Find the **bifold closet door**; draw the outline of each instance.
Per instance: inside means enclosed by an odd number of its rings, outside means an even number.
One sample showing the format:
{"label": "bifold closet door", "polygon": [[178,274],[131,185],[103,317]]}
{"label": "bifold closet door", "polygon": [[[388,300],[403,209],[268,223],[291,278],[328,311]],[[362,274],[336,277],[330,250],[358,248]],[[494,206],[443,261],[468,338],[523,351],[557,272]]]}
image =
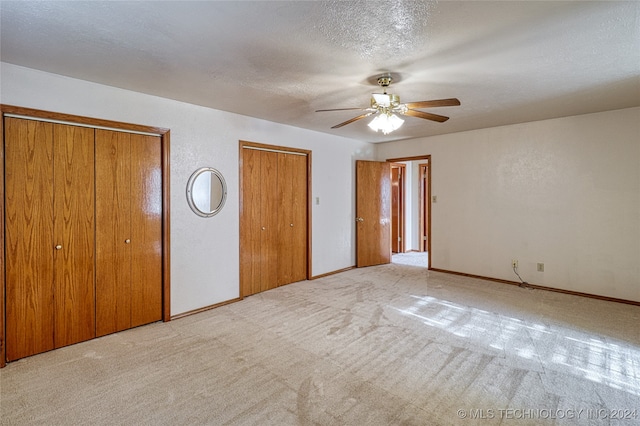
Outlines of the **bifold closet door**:
{"label": "bifold closet door", "polygon": [[307,156],[294,154],[278,153],[278,220],[279,224],[278,247],[278,285],[283,285],[307,279]]}
{"label": "bifold closet door", "polygon": [[74,126],[55,124],[54,129],[54,235],[56,248],[54,252],[55,344],[56,348],[90,339],[95,337],[95,226],[94,205],[95,201],[94,170],[94,129]]}
{"label": "bifold closet door", "polygon": [[163,248],[162,229],[162,173],[161,140],[158,136],[131,134],[131,245],[132,249],[131,326],[134,327],[162,320],[162,290],[163,286],[162,267],[162,252]]}
{"label": "bifold closet door", "polygon": [[5,184],[6,304],[6,356],[9,361],[49,350],[54,349],[54,287],[53,282],[54,264],[53,204],[53,124],[7,118],[4,123],[5,135]]}
{"label": "bifold closet door", "polygon": [[97,187],[96,212],[96,220],[98,224],[96,235],[96,251],[97,255],[96,274],[96,335],[100,336],[129,328],[131,327],[131,245],[126,242],[131,239],[131,196],[130,177],[131,171],[129,134],[120,132],[96,130],[96,183]]}
{"label": "bifold closet door", "polygon": [[93,129],[14,118],[6,118],[4,124],[5,161],[6,315],[6,358],[10,361],[95,337],[94,272],[94,158]]}
{"label": "bifold closet door", "polygon": [[277,196],[278,168],[278,154],[274,152],[246,149],[243,153],[243,177],[242,184],[243,198],[242,207],[241,243],[243,251],[241,255],[242,280],[241,285],[245,296],[267,290],[278,286],[278,212],[279,208]]}
{"label": "bifold closet door", "polygon": [[161,157],[159,137],[96,129],[96,185],[97,189],[96,208],[97,224],[96,247],[97,256],[96,269],[97,319],[96,334],[100,336],[162,319],[162,204]]}

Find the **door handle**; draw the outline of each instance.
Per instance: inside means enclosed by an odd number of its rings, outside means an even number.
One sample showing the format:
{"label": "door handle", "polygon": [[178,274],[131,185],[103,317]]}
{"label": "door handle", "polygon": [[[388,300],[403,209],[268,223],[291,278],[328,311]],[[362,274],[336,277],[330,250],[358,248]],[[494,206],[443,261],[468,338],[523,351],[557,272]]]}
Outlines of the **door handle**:
{"label": "door handle", "polygon": [[60,250],[62,249],[62,245],[56,245],[55,248],[56,250]]}
{"label": "door handle", "polygon": [[357,217],[356,220],[356,222],[364,222],[364,219],[361,217]]}

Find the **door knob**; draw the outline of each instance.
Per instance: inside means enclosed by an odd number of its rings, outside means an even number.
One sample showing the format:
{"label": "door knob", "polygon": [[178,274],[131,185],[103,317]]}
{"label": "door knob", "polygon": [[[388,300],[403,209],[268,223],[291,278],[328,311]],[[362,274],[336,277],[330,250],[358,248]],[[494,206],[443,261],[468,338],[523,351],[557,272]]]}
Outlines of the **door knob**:
{"label": "door knob", "polygon": [[125,242],[127,244],[129,244],[131,240],[130,239],[126,239]]}
{"label": "door knob", "polygon": [[295,225],[292,223],[291,222],[290,227],[293,227]]}
{"label": "door knob", "polygon": [[267,228],[265,227],[260,228],[263,230],[264,230]]}
{"label": "door knob", "polygon": [[356,220],[358,222],[362,222],[365,220],[361,217],[357,217]]}
{"label": "door knob", "polygon": [[55,248],[56,250],[60,250],[62,249],[62,245],[56,245]]}

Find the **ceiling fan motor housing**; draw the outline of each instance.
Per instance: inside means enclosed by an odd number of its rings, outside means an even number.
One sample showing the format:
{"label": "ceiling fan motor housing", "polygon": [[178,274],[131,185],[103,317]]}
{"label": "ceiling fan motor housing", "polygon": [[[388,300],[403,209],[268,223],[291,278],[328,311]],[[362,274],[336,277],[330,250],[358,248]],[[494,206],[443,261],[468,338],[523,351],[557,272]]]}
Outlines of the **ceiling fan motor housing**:
{"label": "ceiling fan motor housing", "polygon": [[392,80],[392,77],[390,76],[382,76],[377,79],[378,84],[382,87],[387,87],[391,84]]}

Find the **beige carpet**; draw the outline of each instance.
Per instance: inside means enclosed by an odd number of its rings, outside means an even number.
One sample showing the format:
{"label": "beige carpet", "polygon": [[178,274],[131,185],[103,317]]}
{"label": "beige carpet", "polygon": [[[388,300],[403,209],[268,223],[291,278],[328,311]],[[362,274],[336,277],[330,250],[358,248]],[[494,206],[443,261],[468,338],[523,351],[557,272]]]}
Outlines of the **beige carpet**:
{"label": "beige carpet", "polygon": [[407,252],[405,253],[397,253],[392,255],[392,263],[400,265],[417,266],[427,268],[428,266],[428,252]]}
{"label": "beige carpet", "polygon": [[[1,425],[185,425],[198,424],[221,425],[353,425],[640,424],[640,308],[632,306],[436,273],[420,267],[393,264],[354,270],[313,281],[291,284],[220,308],[167,323],[157,323],[14,362],[0,371]],[[622,421],[610,421],[610,416],[629,417]]]}

